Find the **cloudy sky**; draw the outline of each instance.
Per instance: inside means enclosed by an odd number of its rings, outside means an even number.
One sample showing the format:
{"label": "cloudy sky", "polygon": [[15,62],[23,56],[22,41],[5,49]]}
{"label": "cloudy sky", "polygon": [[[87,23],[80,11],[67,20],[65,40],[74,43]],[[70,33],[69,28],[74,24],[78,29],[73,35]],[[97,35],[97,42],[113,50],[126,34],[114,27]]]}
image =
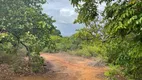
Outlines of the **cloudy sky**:
{"label": "cloudy sky", "polygon": [[43,12],[48,14],[49,15],[54,17],[52,18],[56,20],[56,23],[53,25],[57,26],[57,30],[58,28],[61,32],[63,36],[69,36],[75,33],[75,30],[80,28],[84,26],[83,25],[77,24],[73,24],[73,22],[76,18],[77,16],[77,12],[76,14],[72,5],[71,5],[69,0],[48,0],[48,3],[47,3],[43,5],[43,10],[44,8]]}

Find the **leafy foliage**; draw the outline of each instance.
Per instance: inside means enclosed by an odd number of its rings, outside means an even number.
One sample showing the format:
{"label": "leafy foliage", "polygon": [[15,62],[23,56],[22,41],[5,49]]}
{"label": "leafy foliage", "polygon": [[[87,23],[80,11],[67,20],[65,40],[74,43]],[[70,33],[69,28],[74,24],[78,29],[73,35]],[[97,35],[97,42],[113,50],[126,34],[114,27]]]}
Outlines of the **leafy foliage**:
{"label": "leafy foliage", "polygon": [[97,1],[95,0],[71,0],[72,4],[77,7],[76,11],[79,13],[78,18],[77,20],[76,18],[75,24],[77,22],[81,23],[85,22],[87,24],[91,22],[89,21],[93,21],[98,14],[97,11]]}
{"label": "leafy foliage", "polygon": [[[71,3],[75,6],[77,7],[77,11],[79,14],[79,15],[76,21],[80,23],[85,23],[87,27],[88,26],[91,24],[96,24],[96,28],[100,27],[101,29],[100,32],[102,35],[100,39],[97,39],[104,42],[104,47],[106,47],[106,51],[108,51],[104,54],[107,56],[108,62],[114,65],[119,65],[122,69],[123,67],[122,74],[124,75],[129,79],[131,79],[138,80],[142,78],[142,75],[138,75],[142,73],[142,53],[141,49],[142,45],[141,46],[142,40],[141,36],[142,38],[141,32],[142,34],[141,20],[142,15],[141,13],[142,9],[141,11],[142,5],[141,7],[142,1],[140,0],[97,0],[71,0]],[[96,5],[101,4],[104,2],[106,4],[105,8],[103,12],[99,12]],[[99,19],[97,18],[101,15],[92,15],[95,13],[102,14],[103,18],[103,20],[102,21],[98,21]],[[91,4],[86,6],[85,4]],[[102,25],[100,26],[100,24],[104,24]],[[94,9],[89,9],[92,8]],[[86,18],[87,15],[87,20]]]}
{"label": "leafy foliage", "polygon": [[[99,41],[100,37],[100,34],[99,33],[95,34],[93,34],[94,32],[93,27],[91,28],[86,27],[81,29],[80,29],[76,31],[76,33],[69,37],[52,36],[51,37],[52,42],[55,43],[55,46],[49,50],[49,48],[47,48],[43,51],[49,52],[47,51],[54,52],[61,52],[59,51],[69,52],[70,54],[80,56],[89,58],[90,57],[95,57],[99,55],[100,56],[104,56],[104,52],[105,54],[106,52],[105,53],[106,49],[103,45],[101,41]],[[92,31],[93,29],[93,33]],[[95,44],[94,42],[95,40]]]}
{"label": "leafy foliage", "polygon": [[44,59],[43,58],[37,55],[32,55],[30,65],[32,67],[32,71],[36,73],[39,72],[43,72],[44,68],[43,69]]}
{"label": "leafy foliage", "polygon": [[[32,72],[40,72],[41,69],[43,65],[43,60],[39,55],[41,50],[42,51],[45,47],[49,47],[53,44],[51,41],[50,36],[53,35],[59,35],[60,33],[60,31],[56,29],[56,27],[52,24],[56,21],[50,17],[42,12],[42,4],[43,4],[47,1],[45,0],[0,0],[0,52],[1,50],[0,54],[4,55],[0,57],[0,63],[5,63],[11,65],[12,65],[13,68],[15,72],[19,72],[22,73],[31,70],[32,67]],[[26,48],[24,49],[28,50],[23,53],[22,57],[19,56],[21,52],[17,52],[22,48]],[[30,60],[25,61],[26,56],[27,55],[29,59]],[[18,57],[14,59],[13,56],[14,56]],[[27,53],[25,56],[25,54],[27,52]]]}
{"label": "leafy foliage", "polygon": [[41,5],[47,1],[43,0],[35,0],[37,1],[29,0],[17,0],[19,1],[13,0],[1,0],[0,3],[0,23],[0,29],[1,31],[5,31],[5,34],[7,34],[7,36],[4,36],[0,38],[1,43],[4,44],[4,43],[11,44],[11,47],[17,47],[18,49],[18,45],[21,44],[27,49],[28,53],[27,55],[30,55],[31,52],[35,52],[35,53],[39,54],[40,51],[49,43],[49,37],[52,33],[55,28],[53,25],[54,20],[50,17],[45,14],[42,13],[42,9]]}

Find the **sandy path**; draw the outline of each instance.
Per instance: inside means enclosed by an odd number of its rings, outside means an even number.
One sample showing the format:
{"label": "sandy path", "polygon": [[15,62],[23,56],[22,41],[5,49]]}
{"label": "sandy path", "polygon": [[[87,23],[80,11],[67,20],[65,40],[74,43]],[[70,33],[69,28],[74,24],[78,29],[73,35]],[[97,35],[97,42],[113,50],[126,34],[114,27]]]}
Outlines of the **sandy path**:
{"label": "sandy path", "polygon": [[49,62],[47,63],[51,63],[53,67],[50,69],[55,70],[55,72],[61,73],[65,73],[69,75],[66,78],[66,80],[72,80],[70,79],[75,80],[104,80],[104,78],[103,74],[106,69],[103,67],[93,67],[86,65],[90,62],[92,62],[92,60],[87,59],[79,57],[72,56],[63,54],[42,54],[41,56],[47,61]]}
{"label": "sandy path", "polygon": [[46,66],[47,64],[46,68],[50,70],[47,73],[47,74],[36,76],[21,77],[21,78],[15,80],[105,80],[105,78],[103,74],[106,69],[105,67],[94,67],[88,66],[88,63],[92,62],[95,60],[87,59],[83,58],[69,55],[65,54],[57,53],[59,54],[50,54],[44,53],[40,55],[45,59]]}

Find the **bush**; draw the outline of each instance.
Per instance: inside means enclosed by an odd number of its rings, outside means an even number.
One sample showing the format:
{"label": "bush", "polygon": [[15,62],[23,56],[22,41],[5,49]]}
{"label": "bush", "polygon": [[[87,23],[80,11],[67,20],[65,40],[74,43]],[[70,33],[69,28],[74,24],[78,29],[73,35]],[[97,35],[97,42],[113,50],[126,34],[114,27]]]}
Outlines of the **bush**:
{"label": "bush", "polygon": [[111,42],[108,46],[107,52],[109,52],[105,55],[108,57],[108,62],[112,64],[121,66],[123,69],[121,70],[125,76],[126,78],[131,79],[138,80],[142,79],[142,73],[141,75],[142,69],[142,53],[141,55],[142,49],[142,45],[141,47],[142,43],[140,42],[137,43],[137,44],[134,42],[129,42],[125,40],[121,41],[117,42],[119,41],[114,42],[116,41]]}
{"label": "bush", "polygon": [[15,73],[19,74],[26,75],[39,72],[43,72],[44,68],[43,69],[44,60],[41,56],[40,58],[40,55],[35,55],[35,54],[30,56],[30,58],[25,56],[25,54],[23,54],[23,52],[19,51],[20,52],[22,53],[15,54],[8,54],[4,53],[4,52],[0,54],[0,64],[6,64],[10,66]]}
{"label": "bush", "polygon": [[33,73],[32,72],[29,65],[29,61],[26,60],[22,57],[18,57],[14,62],[12,65],[12,67],[15,73],[20,74],[25,74],[23,75],[27,74],[26,75]]}
{"label": "bush", "polygon": [[23,56],[12,54],[1,53],[0,56],[0,64],[6,64],[10,66],[15,73],[21,74],[25,74],[30,73],[30,70],[28,65],[28,61],[25,61],[24,56]]}
{"label": "bush", "polygon": [[105,52],[106,54],[106,49],[103,45],[102,47],[102,44],[96,45],[98,44],[93,44],[95,45],[83,45],[83,48],[82,49],[78,49],[73,51],[69,51],[70,54],[81,56],[86,57],[90,57],[103,56],[104,57]]}
{"label": "bush", "polygon": [[45,47],[42,51],[42,52],[53,53],[57,52],[57,49],[55,48],[51,48]]}
{"label": "bush", "polygon": [[69,53],[75,55],[85,57],[89,58],[87,57],[96,57],[97,55],[93,49],[91,48],[85,48],[76,50],[73,51],[69,51]]}
{"label": "bush", "polygon": [[110,80],[125,80],[125,79],[122,73],[121,69],[119,65],[109,65],[109,70],[104,73],[105,76],[107,76],[107,79]]}
{"label": "bush", "polygon": [[43,72],[44,68],[43,66],[44,62],[44,59],[38,55],[33,55],[31,56],[29,57],[31,58],[25,57],[21,57],[20,59],[20,57],[16,59],[12,65],[12,67],[15,73],[26,75],[40,72]]}
{"label": "bush", "polygon": [[44,64],[44,59],[38,55],[32,55],[30,61],[30,65],[32,69],[33,72],[35,73],[39,72],[43,72],[44,68],[43,66]]}
{"label": "bush", "polygon": [[7,54],[3,52],[1,53],[0,54],[0,64],[9,64],[9,65],[13,63],[14,63],[14,62],[16,59],[17,58],[16,55],[8,54]]}

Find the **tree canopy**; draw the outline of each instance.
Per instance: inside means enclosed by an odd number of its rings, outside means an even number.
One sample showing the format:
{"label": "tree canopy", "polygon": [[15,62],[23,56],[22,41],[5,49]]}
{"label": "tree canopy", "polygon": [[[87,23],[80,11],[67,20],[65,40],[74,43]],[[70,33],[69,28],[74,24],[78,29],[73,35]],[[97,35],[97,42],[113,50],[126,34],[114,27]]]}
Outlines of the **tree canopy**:
{"label": "tree canopy", "polygon": [[[27,48],[28,54],[29,56],[30,54],[28,53],[34,52],[39,54],[39,53],[45,46],[50,45],[50,38],[49,36],[53,34],[56,29],[56,27],[52,24],[56,21],[51,18],[53,17],[50,17],[42,12],[42,4],[43,4],[47,1],[45,0],[1,0],[0,3],[0,31],[4,31],[4,33],[0,33],[1,36],[2,34],[2,37],[0,37],[1,46],[4,47],[3,44],[11,44],[12,47],[20,46],[18,45],[20,44]],[[57,34],[60,32],[58,31],[59,32],[55,34]]]}
{"label": "tree canopy", "polygon": [[[121,72],[124,72],[125,76],[127,75],[128,76],[132,79],[138,80],[142,78],[142,75],[138,75],[141,73],[142,69],[142,45],[142,13],[142,1],[140,0],[70,0],[74,7],[75,5],[76,9],[76,13],[77,11],[79,13],[78,18],[74,21],[80,23],[85,23],[87,27],[88,26],[91,24],[96,24],[96,26],[92,26],[97,28],[100,27],[101,27],[100,33],[104,36],[100,39],[104,39],[106,40],[105,44],[107,49],[107,52],[108,62],[112,63],[115,65],[119,65],[125,69],[125,70]],[[98,5],[102,5],[100,4],[105,3],[106,5],[104,8],[103,12],[100,12],[98,9]],[[101,21],[97,18],[101,16],[100,15],[104,18]],[[102,24],[101,26],[99,25]]]}

